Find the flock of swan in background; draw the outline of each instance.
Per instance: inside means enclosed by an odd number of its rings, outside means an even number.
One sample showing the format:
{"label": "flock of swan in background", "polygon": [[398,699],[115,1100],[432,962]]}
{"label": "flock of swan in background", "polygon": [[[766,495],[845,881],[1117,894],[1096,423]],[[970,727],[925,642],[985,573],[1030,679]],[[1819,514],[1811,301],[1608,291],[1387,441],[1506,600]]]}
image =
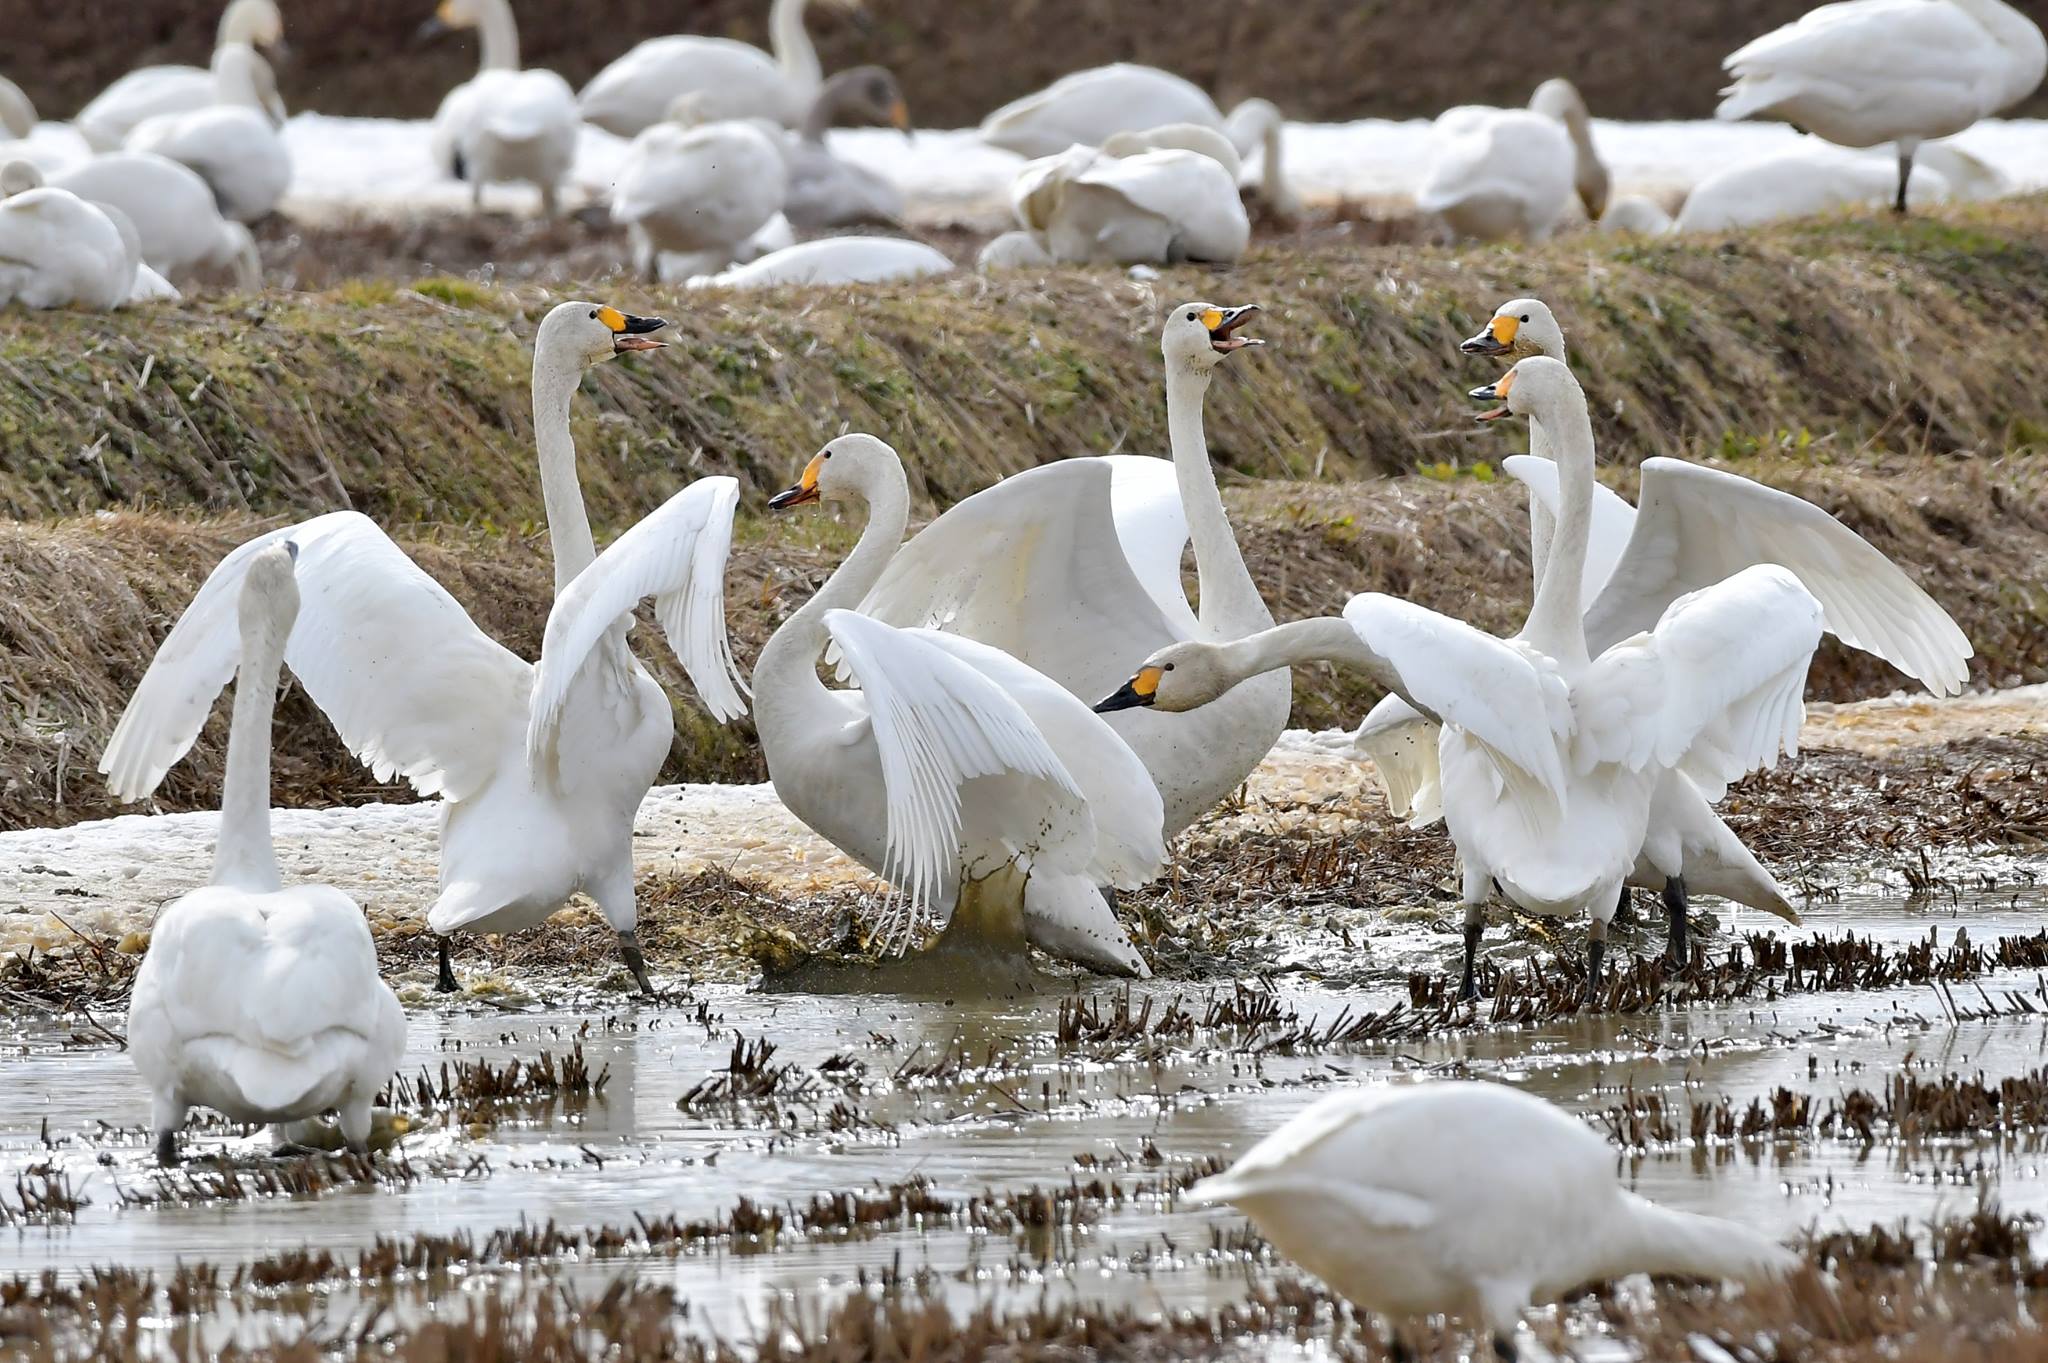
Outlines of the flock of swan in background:
{"label": "flock of swan in background", "polygon": [[[832,154],[823,135],[835,125],[911,126],[896,78],[877,66],[826,75],[804,25],[807,0],[772,0],[772,53],[728,39],[679,34],[640,42],[576,92],[554,71],[523,67],[511,0],[442,0],[422,34],[474,29],[480,42],[479,73],[447,93],[432,123],[431,156],[482,208],[491,185],[530,184],[555,216],[585,124],[631,140],[606,200],[644,277],[722,288],[914,278],[954,268],[942,251],[900,235],[830,235],[799,243],[797,233],[904,224],[904,195],[890,180]],[[1642,234],[1735,228],[1888,200],[1895,206],[1994,196],[2007,187],[1998,170],[1943,140],[2024,99],[2041,83],[2048,56],[2041,29],[2002,0],[1843,0],[1751,42],[1731,55],[1718,117],[1778,119],[1815,134],[1808,146],[1709,173],[1678,203],[1612,192],[1584,98],[1562,77],[1542,82],[1524,110],[1458,106],[1435,120],[1433,159],[1416,194],[1417,209],[1451,238],[1538,240],[1575,225]],[[292,179],[282,104],[268,59],[284,42],[278,0],[231,0],[221,20],[211,67],[156,66],[123,75],[64,125],[40,124],[24,93],[0,76],[0,191],[0,303],[108,308],[219,280],[248,288],[261,269],[244,228],[276,210]],[[1074,73],[987,116],[981,141],[1028,158],[1010,189],[1013,224],[980,252],[983,270],[1042,269],[1059,263],[1139,265],[1238,261],[1253,237],[1241,187],[1278,223],[1299,219],[1303,205],[1285,176],[1281,110],[1256,97],[1225,113],[1201,87],[1158,68],[1124,62]],[[95,209],[115,226],[80,234],[80,212]],[[211,190],[204,203],[177,167]],[[118,155],[118,171],[91,164]]]}

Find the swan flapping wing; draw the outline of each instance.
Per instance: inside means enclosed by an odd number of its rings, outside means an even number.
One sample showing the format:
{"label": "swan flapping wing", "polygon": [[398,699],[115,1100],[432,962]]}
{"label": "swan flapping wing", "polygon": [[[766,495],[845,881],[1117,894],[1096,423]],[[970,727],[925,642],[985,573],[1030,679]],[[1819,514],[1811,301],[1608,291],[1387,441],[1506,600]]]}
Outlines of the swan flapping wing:
{"label": "swan flapping wing", "polygon": [[[1628,546],[1638,512],[1609,488],[1595,481],[1592,519],[1583,572],[1581,599],[1582,609],[1590,609],[1604,587],[1612,580],[1617,565]],[[1502,461],[1502,470],[1527,487],[1531,497],[1532,566],[1534,576],[1539,582],[1547,566],[1548,546],[1561,502],[1557,465],[1550,459],[1534,455],[1513,455]]]}
{"label": "swan flapping wing", "polygon": [[1652,632],[1628,639],[1599,655],[1574,691],[1576,767],[1583,772],[1602,762],[1620,763],[1632,770],[1677,768],[1693,780],[1710,802],[1720,799],[1728,784],[1755,768],[1774,766],[1779,753],[1796,753],[1806,671],[1822,633],[1822,607],[1793,573],[1775,564],[1759,564],[1672,603]]}
{"label": "swan flapping wing", "polygon": [[918,631],[898,629],[854,611],[828,611],[823,622],[867,700],[873,739],[880,757],[888,808],[886,874],[907,900],[912,934],[929,917],[931,896],[961,861],[962,787],[980,777],[1023,776],[1041,798],[1035,808],[1017,806],[1015,834],[1020,840],[1040,835],[1043,824],[1072,831],[1039,838],[1049,847],[1075,841],[1090,819],[1083,792],[1027,713],[997,682]]}
{"label": "swan flapping wing", "polygon": [[1181,569],[1190,534],[1175,468],[1170,459],[1137,455],[1100,456],[1111,469],[1111,509],[1117,535],[1130,566],[1171,627],[1185,637],[1195,637],[1200,628],[1188,601]]}
{"label": "swan flapping wing", "polygon": [[1848,644],[1885,659],[1939,695],[1957,694],[1967,681],[1972,646],[1949,615],[1894,563],[1838,520],[1810,502],[1734,474],[1672,459],[1652,458],[1642,465],[1641,498],[1628,546],[1606,588],[1589,609],[1586,622],[1588,648],[1596,653],[1631,635],[1652,628],[1671,603],[1684,594],[1716,583],[1751,565],[1773,563],[1788,568],[1823,607],[1825,628]]}
{"label": "swan flapping wing", "polygon": [[630,616],[640,600],[653,595],[656,613],[670,646],[708,710],[722,723],[745,713],[744,686],[732,657],[725,616],[724,575],[739,492],[734,477],[705,477],[681,491],[626,532],[558,594],[549,616],[535,679],[527,733],[529,765],[554,775],[558,767],[556,748],[564,705],[571,686],[605,633]]}
{"label": "swan flapping wing", "polygon": [[1419,831],[1442,818],[1441,781],[1438,747],[1441,726],[1397,694],[1388,694],[1377,703],[1350,737],[1353,749],[1371,759],[1390,813]]}
{"label": "swan flapping wing", "polygon": [[99,766],[117,797],[130,802],[146,797],[194,743],[213,701],[238,666],[240,649],[236,609],[248,563],[261,548],[286,539],[296,546],[301,608],[286,648],[285,662],[351,750],[381,781],[403,776],[421,794],[466,799],[489,781],[522,715],[530,672],[526,664],[480,631],[456,601],[359,512],[336,512],[256,537],[232,551],[217,566],[164,642],[116,727]]}

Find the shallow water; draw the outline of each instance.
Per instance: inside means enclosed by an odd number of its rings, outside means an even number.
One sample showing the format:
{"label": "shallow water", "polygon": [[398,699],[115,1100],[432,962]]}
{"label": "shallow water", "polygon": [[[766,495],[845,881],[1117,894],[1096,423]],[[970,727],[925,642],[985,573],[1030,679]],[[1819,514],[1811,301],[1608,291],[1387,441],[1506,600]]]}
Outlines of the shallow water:
{"label": "shallow water", "polygon": [[[744,1196],[766,1205],[923,1176],[948,1198],[1091,1178],[1074,1157],[1123,1162],[1155,1147],[1168,1169],[1208,1154],[1235,1155],[1331,1087],[1454,1072],[1506,1080],[1589,1115],[1616,1104],[1625,1090],[1660,1092],[1680,1110],[1727,1093],[1740,1104],[1786,1084],[1825,1100],[1856,1086],[1878,1090],[1911,1053],[1921,1076],[2023,1073],[2042,1062],[2048,1017],[1955,1023],[1934,989],[1916,988],[1516,1029],[1302,1056],[1241,1054],[1203,1036],[1148,1060],[1062,1057],[1052,1042],[1061,994],[1006,1006],[707,992],[712,1026],[678,1004],[598,1013],[582,1042],[591,1070],[610,1070],[604,1091],[576,1114],[542,1106],[490,1127],[415,1131],[404,1147],[415,1165],[450,1169],[405,1188],[348,1188],[318,1196],[125,1209],[115,1189],[150,1188],[145,1100],[126,1057],[72,1021],[23,1023],[8,1039],[10,1083],[0,1098],[0,1190],[30,1163],[55,1159],[90,1201],[71,1226],[0,1231],[0,1275],[112,1263],[159,1268],[203,1258],[226,1264],[303,1243],[345,1250],[414,1231],[488,1230],[521,1222],[630,1225],[636,1213],[713,1217]],[[893,1266],[939,1270],[942,1290],[964,1302],[991,1295],[1162,1308],[1206,1308],[1240,1297],[1246,1275],[1272,1271],[1209,1253],[1213,1233],[1237,1218],[1152,1197],[1109,1209],[1095,1225],[1038,1236],[943,1230],[782,1241],[774,1250],[732,1248],[560,1266],[563,1279],[590,1287],[624,1274],[672,1281],[691,1302],[690,1328],[745,1335],[767,1292],[815,1292]],[[1969,1210],[1988,1179],[2007,1209],[2048,1211],[2037,1149],[1984,1138],[1869,1149],[1842,1139],[1616,1157],[1628,1181],[1658,1201],[1735,1217],[1773,1233]],[[1858,894],[1811,908],[1812,927],[1899,940],[1966,928],[1979,940],[2038,928],[2044,902],[2003,867],[1998,891],[1909,908],[1897,895]],[[409,1072],[461,1057],[502,1059],[566,1052],[585,1015],[537,1005],[527,1011],[416,1011],[411,1019]],[[760,1107],[679,1111],[678,1098],[727,1063],[736,1033],[775,1042],[774,1060],[809,1070],[838,1054],[867,1066],[863,1082],[773,1112]],[[1274,988],[1303,1015],[1387,1005],[1394,989],[1330,990],[1280,980]],[[899,1084],[891,1076],[957,1052],[975,1069],[957,1083]],[[207,1129],[188,1137],[188,1151],[260,1152],[266,1139]],[[871,1125],[832,1135],[815,1119],[840,1100]],[[1451,939],[1418,935],[1409,954],[1444,959]],[[1099,1172],[1131,1185],[1164,1171],[1139,1164]],[[1199,997],[1205,990],[1156,983],[1135,998]],[[1983,981],[1989,996],[2036,985],[2018,974]],[[452,1176],[479,1156],[489,1171]],[[237,1328],[263,1334],[261,1314]]]}

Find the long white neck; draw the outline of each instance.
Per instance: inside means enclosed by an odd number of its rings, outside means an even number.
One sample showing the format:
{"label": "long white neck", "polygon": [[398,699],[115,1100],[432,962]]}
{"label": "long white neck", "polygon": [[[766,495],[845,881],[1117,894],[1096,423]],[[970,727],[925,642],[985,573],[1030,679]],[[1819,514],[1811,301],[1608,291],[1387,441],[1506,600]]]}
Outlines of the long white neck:
{"label": "long white neck", "polygon": [[[1532,587],[1532,609],[1534,591],[1539,587],[1546,570],[1555,527],[1555,519],[1542,499],[1532,492],[1530,498]],[[1540,423],[1530,422],[1530,453],[1534,458],[1553,459],[1549,436]],[[1544,342],[1538,345],[1539,352],[1562,362],[1566,361],[1565,346],[1560,338],[1556,343]]]}
{"label": "long white neck", "polygon": [[1655,1205],[1625,1192],[1617,1209],[1617,1223],[1608,1225],[1598,1247],[1601,1262],[1585,1265],[1590,1278],[1620,1277],[1637,1273],[1727,1280],[1753,1284],[1797,1267],[1797,1256],[1744,1225]]}
{"label": "long white neck", "polygon": [[1582,398],[1558,404],[1563,410],[1551,413],[1545,424],[1555,422],[1557,428],[1549,431],[1549,448],[1559,471],[1559,509],[1546,563],[1521,637],[1560,662],[1583,665],[1587,660],[1581,597],[1592,515],[1594,453],[1589,414]]}
{"label": "long white neck", "polygon": [[1273,619],[1253,582],[1227,518],[1206,443],[1202,405],[1210,382],[1210,373],[1168,360],[1166,384],[1170,446],[1197,567],[1199,598],[1198,620],[1209,639],[1236,638],[1273,625]]}
{"label": "long white neck", "polygon": [[1284,216],[1298,214],[1300,205],[1286,182],[1283,167],[1284,120],[1277,107],[1262,98],[1241,103],[1226,120],[1226,135],[1242,156],[1248,156],[1255,147],[1261,154],[1260,194],[1265,203]]}
{"label": "long white neck", "polygon": [[805,14],[809,0],[774,0],[770,16],[771,47],[784,76],[803,98],[812,98],[822,83],[822,65],[805,25]]}
{"label": "long white neck", "polygon": [[594,541],[576,471],[576,453],[570,426],[570,406],[581,380],[581,365],[566,364],[537,348],[533,368],[533,414],[542,490],[555,564],[555,590],[557,595],[596,558]]}
{"label": "long white neck", "polygon": [[2002,85],[2002,96],[1994,108],[2002,107],[2025,97],[2039,85],[2048,66],[2048,41],[2039,25],[2001,0],[1950,0],[1984,27],[2007,53],[2008,69]]}
{"label": "long white neck", "polygon": [[833,609],[856,609],[879,579],[902,542],[910,509],[907,481],[899,463],[868,496],[868,521],[854,549],[809,601],[782,624],[761,651],[753,676],[756,728],[761,734],[798,732],[805,716],[817,713],[813,701],[828,690],[817,675],[817,665],[828,640],[823,617]]}
{"label": "long white neck", "polygon": [[1381,661],[1368,649],[1348,622],[1340,617],[1318,617],[1277,625],[1215,647],[1220,669],[1234,684],[1275,669],[1319,662],[1331,662],[1378,671]]}
{"label": "long white neck", "polygon": [[516,22],[508,0],[479,0],[480,12],[478,27],[481,48],[480,71],[503,70],[515,71],[520,68],[519,42]]}
{"label": "long white neck", "polygon": [[246,619],[242,623],[241,659],[235,687],[215,856],[210,883],[255,892],[274,892],[282,886],[271,833],[270,810],[272,726],[278,680],[289,624],[274,628],[276,621],[252,622]]}
{"label": "long white neck", "polygon": [[257,65],[265,60],[250,45],[237,43],[217,48],[211,63],[211,70],[218,99],[221,103],[246,107],[268,113]]}

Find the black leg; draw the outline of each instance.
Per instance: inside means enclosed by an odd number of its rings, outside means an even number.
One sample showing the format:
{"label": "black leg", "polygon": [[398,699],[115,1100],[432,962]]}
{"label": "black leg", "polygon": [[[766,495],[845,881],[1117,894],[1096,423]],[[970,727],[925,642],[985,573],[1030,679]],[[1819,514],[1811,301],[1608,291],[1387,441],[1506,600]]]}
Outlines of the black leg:
{"label": "black leg", "polygon": [[1476,982],[1476,956],[1484,926],[1484,908],[1480,905],[1467,906],[1463,937],[1463,966],[1458,996],[1459,1002],[1474,1002],[1478,997]]}
{"label": "black leg", "polygon": [[438,972],[435,990],[441,993],[454,993],[459,991],[459,985],[452,968],[452,955],[449,939],[444,936],[437,938]]}
{"label": "black leg", "polygon": [[634,931],[630,929],[619,933],[619,942],[622,958],[635,980],[642,995],[650,998],[659,997],[649,977],[643,954],[638,944]]}
{"label": "black leg", "polygon": [[1392,1363],[1413,1363],[1415,1355],[1413,1350],[1402,1337],[1398,1328],[1390,1324],[1386,1349],[1387,1354]]}
{"label": "black leg", "polygon": [[1618,894],[1615,913],[1611,921],[1615,925],[1631,931],[1636,925],[1630,889],[1625,882]]}
{"label": "black leg", "polygon": [[1908,212],[1907,191],[1913,163],[1913,154],[1901,148],[1898,158],[1898,181],[1897,194],[1894,210],[1897,215],[1904,215]]}
{"label": "black leg", "polygon": [[1518,1355],[1513,1336],[1505,1333],[1498,1333],[1493,1336],[1493,1347],[1498,1358],[1504,1363],[1518,1363]]}
{"label": "black leg", "polygon": [[[1587,980],[1583,1004],[1585,1010],[1594,1011],[1599,1008],[1602,995],[1601,987],[1606,943],[1602,934],[1589,940],[1587,948]],[[1596,924],[1596,930],[1605,926]]]}
{"label": "black leg", "polygon": [[1689,940],[1688,899],[1684,880],[1681,875],[1667,878],[1663,893],[1668,922],[1666,964],[1674,970],[1684,971],[1689,962]]}
{"label": "black leg", "polygon": [[155,1144],[156,1159],[160,1166],[168,1168],[177,1166],[180,1161],[178,1151],[177,1132],[168,1128],[158,1132]]}

